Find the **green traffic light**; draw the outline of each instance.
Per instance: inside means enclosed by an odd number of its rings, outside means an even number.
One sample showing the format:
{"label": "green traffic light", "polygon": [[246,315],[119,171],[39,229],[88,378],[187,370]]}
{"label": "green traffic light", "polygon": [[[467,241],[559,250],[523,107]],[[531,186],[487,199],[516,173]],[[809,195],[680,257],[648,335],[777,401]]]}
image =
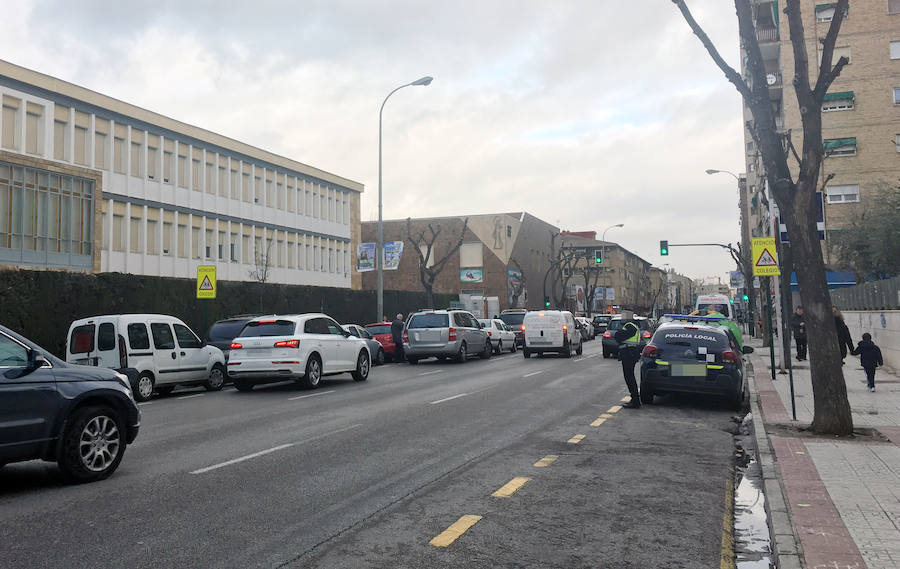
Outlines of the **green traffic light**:
{"label": "green traffic light", "polygon": [[669,254],[668,249],[668,241],[666,240],[661,240],[660,243],[660,253],[662,256],[666,256]]}

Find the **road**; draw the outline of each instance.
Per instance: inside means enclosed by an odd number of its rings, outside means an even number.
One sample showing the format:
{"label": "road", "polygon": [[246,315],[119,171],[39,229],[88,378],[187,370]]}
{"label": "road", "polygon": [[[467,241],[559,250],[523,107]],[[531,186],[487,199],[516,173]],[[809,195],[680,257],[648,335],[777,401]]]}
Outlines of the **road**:
{"label": "road", "polygon": [[[38,462],[15,464],[0,470],[0,566],[5,568],[296,567],[635,567],[718,567],[727,489],[733,458],[732,415],[713,400],[668,397],[640,410],[617,409],[626,393],[618,361],[602,359],[600,341],[586,343],[583,357],[524,359],[520,352],[460,364],[427,360],[418,365],[392,364],[374,368],[367,383],[356,383],[347,374],[326,381],[314,392],[283,383],[249,392],[185,390],[142,404],[143,420],[140,436],[127,451],[120,469],[106,482],[66,487],[55,478],[55,466]],[[506,486],[506,497],[491,495]]]}

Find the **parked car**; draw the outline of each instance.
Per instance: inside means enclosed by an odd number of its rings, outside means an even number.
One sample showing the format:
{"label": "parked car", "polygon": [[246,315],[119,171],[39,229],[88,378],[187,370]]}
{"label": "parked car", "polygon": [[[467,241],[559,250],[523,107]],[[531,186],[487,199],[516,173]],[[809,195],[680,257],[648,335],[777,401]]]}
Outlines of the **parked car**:
{"label": "parked car", "polygon": [[595,338],[594,328],[592,322],[588,318],[584,317],[579,317],[575,319],[579,322],[582,334],[583,341],[589,341]]}
{"label": "parked car", "polygon": [[322,377],[350,372],[355,381],[367,381],[370,368],[371,356],[366,341],[353,336],[326,314],[312,313],[295,315],[277,315],[259,317],[248,322],[231,344],[231,356],[228,363],[228,373],[239,391],[250,391],[255,385],[288,380],[293,380],[305,387],[312,389],[319,387]]}
{"label": "parked car", "polygon": [[222,350],[226,363],[229,357],[230,345],[233,340],[240,332],[246,323],[260,315],[239,315],[214,322],[207,332],[206,337],[206,342]]}
{"label": "parked car", "polygon": [[349,332],[353,336],[365,340],[372,358],[372,365],[381,365],[385,363],[385,352],[383,347],[379,341],[373,338],[367,329],[362,326],[354,324],[343,325],[343,329]]}
{"label": "parked car", "polygon": [[502,320],[511,328],[512,328],[516,336],[516,343],[519,348],[524,347],[525,339],[524,329],[522,325],[525,316],[528,311],[524,309],[507,309],[502,311],[499,317]]}
{"label": "parked car", "polygon": [[372,336],[376,340],[381,344],[384,352],[386,361],[393,361],[396,350],[391,330],[391,322],[380,322],[365,325],[365,328]]}
{"label": "parked car", "polygon": [[89,482],[103,479],[111,475],[120,464],[127,445],[135,441],[140,425],[140,411],[132,396],[131,387],[126,376],[111,369],[69,364],[57,358],[44,349],[5,327],[0,326],[0,467],[8,463],[40,459],[57,462],[62,475],[68,482]]}
{"label": "parked car", "polygon": [[412,364],[416,364],[419,360],[429,357],[436,357],[441,360],[451,357],[462,363],[466,362],[470,354],[477,354],[483,359],[491,358],[492,346],[486,332],[471,313],[463,310],[426,310],[416,312],[411,315],[404,330],[403,347],[407,360]]}
{"label": "parked car", "polygon": [[176,317],[156,314],[117,314],[78,319],[69,326],[66,361],[70,363],[112,368],[127,374],[131,380],[134,397],[138,402],[151,399],[154,389],[161,394],[168,394],[178,385],[203,385],[210,391],[221,390],[226,378],[225,357],[220,349],[202,342],[186,324]]}
{"label": "parked car", "polygon": [[[614,339],[615,332],[621,329],[628,320],[623,320],[622,315],[616,315],[610,321],[606,330],[602,336],[602,349],[604,358],[609,358],[618,354],[618,342]],[[639,327],[641,334],[641,341],[640,348],[642,349],[651,336],[650,323],[646,317],[634,316],[633,320]]]}
{"label": "parked car", "polygon": [[613,316],[608,314],[603,315],[598,315],[593,318],[592,323],[595,332],[595,336],[600,336],[606,331],[609,322]]}
{"label": "parked car", "polygon": [[558,353],[563,357],[571,357],[573,349],[578,355],[582,355],[583,345],[580,326],[570,311],[546,310],[528,312],[525,317],[523,323],[525,335],[524,357],[529,358],[533,352],[542,355],[546,352],[553,352]]}
{"label": "parked car", "polygon": [[504,349],[508,349],[511,353],[517,350],[515,333],[503,320],[497,319],[479,319],[478,321],[487,332],[495,354],[500,354]]}
{"label": "parked car", "polygon": [[652,404],[655,395],[667,393],[693,393],[723,397],[734,410],[740,410],[743,404],[746,384],[742,354],[754,352],[751,346],[740,347],[732,332],[726,327],[696,323],[672,322],[661,324],[642,351],[640,396],[642,403]]}

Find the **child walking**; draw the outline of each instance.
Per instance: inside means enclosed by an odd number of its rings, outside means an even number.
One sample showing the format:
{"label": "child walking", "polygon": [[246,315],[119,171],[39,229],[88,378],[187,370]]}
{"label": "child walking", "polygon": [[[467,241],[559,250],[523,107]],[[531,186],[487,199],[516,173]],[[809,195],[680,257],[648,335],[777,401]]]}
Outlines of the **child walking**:
{"label": "child walking", "polygon": [[879,347],[872,342],[870,333],[864,333],[861,340],[855,349],[851,351],[851,355],[859,355],[862,367],[864,368],[867,378],[867,386],[870,392],[875,392],[875,384],[874,380],[876,367],[883,366],[883,361],[882,354]]}

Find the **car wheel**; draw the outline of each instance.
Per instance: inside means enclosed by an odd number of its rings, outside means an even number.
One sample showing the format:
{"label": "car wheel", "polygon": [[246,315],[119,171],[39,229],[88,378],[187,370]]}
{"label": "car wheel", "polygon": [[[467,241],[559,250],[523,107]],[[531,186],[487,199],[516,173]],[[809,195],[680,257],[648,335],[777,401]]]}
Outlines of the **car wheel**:
{"label": "car wheel", "polygon": [[515,341],[513,341],[509,352],[514,353],[517,351],[517,345]]}
{"label": "car wheel", "polygon": [[481,359],[489,359],[493,352],[490,340],[485,341],[485,347],[479,355]]}
{"label": "car wheel", "polygon": [[225,383],[226,373],[224,367],[220,364],[214,364],[207,379],[204,384],[204,387],[209,391],[218,391],[222,389]]}
{"label": "car wheel", "polygon": [[134,399],[139,402],[148,401],[152,396],[155,383],[154,379],[151,373],[147,372],[143,372],[137,380],[133,393]]}
{"label": "car wheel", "polygon": [[370,369],[370,361],[368,351],[361,350],[357,359],[357,365],[355,370],[351,374],[354,380],[359,382],[366,381],[368,377]]}
{"label": "car wheel", "polygon": [[376,356],[375,365],[379,365],[379,366],[384,364],[386,360],[385,354],[383,349],[379,349]]}
{"label": "car wheel", "polygon": [[608,350],[604,349],[602,354],[604,359],[606,359],[610,358],[610,354]]}
{"label": "car wheel", "polygon": [[640,392],[640,400],[642,404],[652,405],[654,400],[654,392],[648,389],[644,389],[642,385]]}
{"label": "car wheel", "polygon": [[244,379],[235,379],[234,384],[236,389],[241,392],[247,392],[253,390],[253,383],[250,382]]}
{"label": "car wheel", "polygon": [[465,363],[467,360],[467,348],[465,342],[461,342],[456,358],[458,363]]}
{"label": "car wheel", "polygon": [[304,377],[300,381],[301,385],[309,389],[314,389],[318,387],[320,383],[322,375],[322,369],[320,360],[315,356],[309,357],[306,365]]}
{"label": "car wheel", "polygon": [[170,395],[173,391],[175,387],[174,385],[167,385],[163,386],[160,386],[156,388],[157,395],[166,396]]}
{"label": "car wheel", "polygon": [[740,391],[732,397],[730,402],[730,406],[732,410],[738,412],[743,409],[744,401],[744,389],[742,384]]}
{"label": "car wheel", "polygon": [[580,355],[579,356],[583,354],[583,343],[581,343],[576,350],[576,355]]}
{"label": "car wheel", "polygon": [[563,347],[560,353],[564,358],[570,358],[572,354],[571,353],[571,344],[566,340],[563,345]]}
{"label": "car wheel", "polygon": [[523,347],[523,355],[525,359],[529,359],[531,355],[531,353],[528,349]]}
{"label": "car wheel", "polygon": [[496,348],[494,351],[495,354],[499,354],[501,353],[503,348],[502,344],[502,340],[499,340]]}
{"label": "car wheel", "polygon": [[123,421],[118,413],[112,407],[85,407],[76,410],[70,419],[63,435],[58,465],[65,479],[71,482],[78,483],[97,481],[108,477],[115,471],[122,459],[126,446]]}

